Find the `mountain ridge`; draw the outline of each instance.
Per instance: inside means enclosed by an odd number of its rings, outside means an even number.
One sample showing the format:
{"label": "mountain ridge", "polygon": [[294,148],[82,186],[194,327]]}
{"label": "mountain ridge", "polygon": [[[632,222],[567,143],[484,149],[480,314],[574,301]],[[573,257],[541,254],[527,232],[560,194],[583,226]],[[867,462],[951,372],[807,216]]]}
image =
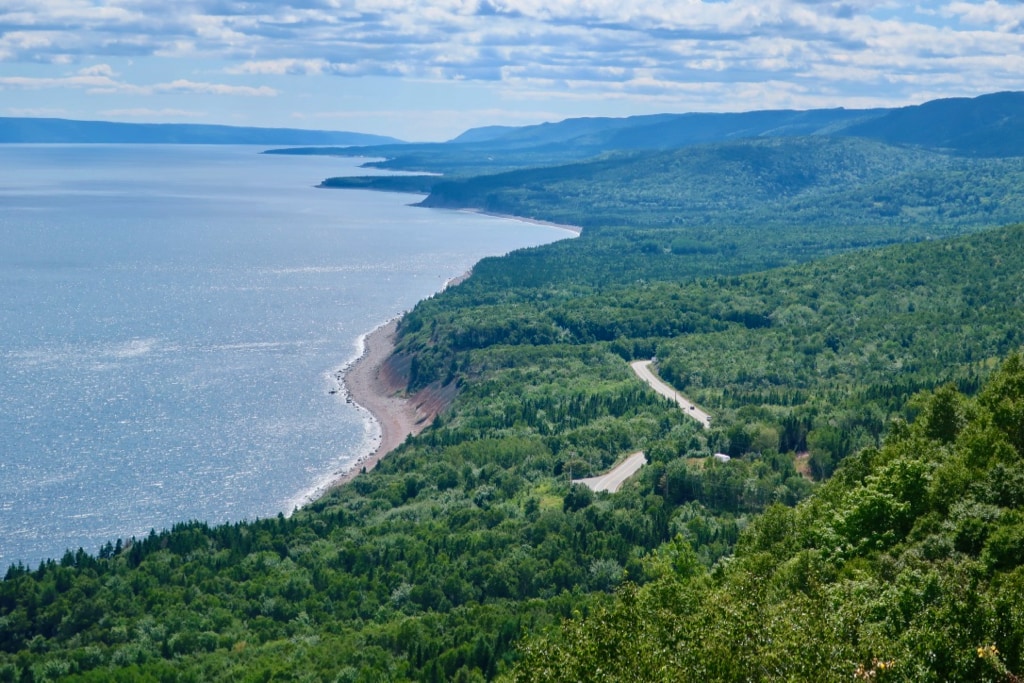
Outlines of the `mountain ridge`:
{"label": "mountain ridge", "polygon": [[947,149],[963,155],[976,156],[1024,156],[1024,92],[1003,91],[972,98],[947,98],[929,101],[922,104],[892,110],[877,119],[847,128],[844,134],[869,138],[892,144],[905,144]]}
{"label": "mountain ridge", "polygon": [[0,117],[0,143],[125,143],[148,144],[230,144],[347,145],[392,144],[401,142],[392,137],[342,131],[331,131],[281,128],[246,127],[210,124],[139,123],[125,123],[101,121],[87,121],[57,118]]}
{"label": "mountain ridge", "polygon": [[896,146],[928,150],[956,156],[983,158],[1024,157],[1024,92],[1000,92],[969,98],[947,98],[901,108],[854,109],[770,110],[722,113],[693,113],[641,115],[623,118],[585,117],[518,127],[492,126],[473,128],[446,142],[359,146],[346,149],[275,149],[272,153],[359,156],[383,159],[365,165],[394,170],[429,172],[461,177],[488,174],[532,167],[564,165],[618,153],[661,151],[748,140],[803,137],[861,138]]}

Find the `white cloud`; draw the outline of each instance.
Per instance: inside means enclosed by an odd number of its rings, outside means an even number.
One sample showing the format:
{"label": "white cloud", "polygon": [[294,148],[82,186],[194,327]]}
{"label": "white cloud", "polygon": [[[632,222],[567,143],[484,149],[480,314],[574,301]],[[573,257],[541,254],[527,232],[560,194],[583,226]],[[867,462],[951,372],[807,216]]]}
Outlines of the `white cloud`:
{"label": "white cloud", "polygon": [[63,108],[26,108],[10,107],[5,110],[5,115],[15,117],[44,117],[49,118],[60,117],[64,117],[68,115],[68,111]]}
{"label": "white cloud", "polygon": [[183,79],[179,79],[169,83],[158,84],[144,88],[153,92],[184,92],[202,94],[267,97],[278,95],[277,91],[267,86],[252,87],[188,81]]}
{"label": "white cloud", "polygon": [[968,25],[993,27],[1001,31],[1020,31],[1024,23],[1024,3],[1018,2],[1011,4],[1005,4],[991,0],[987,0],[979,4],[959,1],[950,3],[942,9],[942,14],[949,17],[955,17],[963,23]]}
{"label": "white cloud", "polygon": [[92,66],[79,69],[78,74],[82,76],[95,76],[113,78],[117,75],[109,64],[97,64]]}
{"label": "white cloud", "polygon": [[66,88],[82,88],[120,90],[128,88],[123,84],[119,83],[106,76],[80,75],[61,77],[0,77],[0,86],[25,89]]}
{"label": "white cloud", "polygon": [[[1017,55],[1024,52],[1024,2],[953,0],[912,5],[891,0],[718,0],[315,0],[192,0],[186,4],[154,0],[0,0],[0,57],[6,64],[99,63],[75,74],[21,74],[6,67],[0,85],[9,88],[80,88],[95,93],[147,94],[166,93],[268,97],[285,91],[288,77],[379,76],[418,81],[500,83],[509,97],[571,99],[604,97],[710,105],[719,102],[760,107],[776,101],[810,101],[821,95],[856,98],[871,90],[873,100],[904,101],[922,92],[958,93],[1015,86],[1021,72]],[[164,65],[189,60],[209,67],[182,72],[191,78],[159,77],[153,85],[133,85],[101,67],[126,57],[142,62],[156,55]],[[229,76],[230,84],[210,83],[212,72]],[[749,103],[737,98],[739,92],[752,93]]]}
{"label": "white cloud", "polygon": [[160,109],[138,108],[126,108],[124,109],[110,109],[97,112],[102,116],[116,118],[130,118],[159,119],[164,120],[168,118],[198,118],[206,115],[204,112],[168,108]]}
{"label": "white cloud", "polygon": [[257,61],[247,61],[240,65],[227,69],[228,74],[286,75],[302,74],[307,75],[317,75],[332,70],[332,65],[325,59],[305,59],[283,58],[281,59]]}
{"label": "white cloud", "polygon": [[174,92],[215,95],[271,97],[279,94],[276,90],[267,86],[254,87],[189,81],[184,79],[179,79],[171,82],[148,85],[136,85],[113,79],[110,69],[92,67],[74,75],[59,77],[0,77],[0,87],[23,89],[69,88],[76,89],[84,89],[91,94],[106,94],[125,93],[139,95]]}
{"label": "white cloud", "polygon": [[4,33],[0,38],[0,42],[4,47],[8,49],[25,51],[46,48],[52,45],[55,34],[51,32],[41,31],[13,31]]}

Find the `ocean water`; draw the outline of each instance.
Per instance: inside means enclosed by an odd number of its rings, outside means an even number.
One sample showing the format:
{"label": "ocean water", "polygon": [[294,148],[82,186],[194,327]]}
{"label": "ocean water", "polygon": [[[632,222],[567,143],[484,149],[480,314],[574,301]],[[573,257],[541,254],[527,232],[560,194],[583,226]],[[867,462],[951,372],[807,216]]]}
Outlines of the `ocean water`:
{"label": "ocean water", "polygon": [[361,335],[431,295],[483,257],[568,237],[565,230],[467,213],[413,208],[416,196],[314,188],[323,177],[360,172],[356,160],[262,155],[252,147],[92,145],[0,146],[0,571],[17,561],[33,564],[81,547],[93,553],[106,541],[142,535],[183,520],[235,521],[290,512],[332,473],[367,453],[376,428],[337,393],[333,373],[356,355]]}

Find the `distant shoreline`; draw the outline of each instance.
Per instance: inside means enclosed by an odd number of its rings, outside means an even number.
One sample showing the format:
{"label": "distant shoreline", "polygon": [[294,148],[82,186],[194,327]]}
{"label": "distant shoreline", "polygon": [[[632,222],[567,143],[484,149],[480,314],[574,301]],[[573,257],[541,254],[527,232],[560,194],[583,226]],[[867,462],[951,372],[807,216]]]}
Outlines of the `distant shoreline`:
{"label": "distant shoreline", "polygon": [[[323,180],[317,187],[327,189],[353,190],[354,189],[423,196],[425,200],[409,204],[414,207],[457,211],[550,227],[570,232],[577,236],[582,235],[583,227],[506,213],[490,211],[471,207],[430,206],[424,203],[431,195],[431,190],[417,186],[403,186],[393,184],[397,182],[416,180],[424,175],[441,176],[441,174],[430,174],[395,171],[394,175],[378,176],[342,176]],[[389,184],[381,184],[385,181]]]}
{"label": "distant shoreline", "polygon": [[518,221],[532,224],[545,226],[568,231],[577,236],[581,235],[583,231],[583,227],[566,224],[562,224],[544,220],[525,217],[512,214],[498,213],[479,209],[467,208],[457,210],[464,212]]}

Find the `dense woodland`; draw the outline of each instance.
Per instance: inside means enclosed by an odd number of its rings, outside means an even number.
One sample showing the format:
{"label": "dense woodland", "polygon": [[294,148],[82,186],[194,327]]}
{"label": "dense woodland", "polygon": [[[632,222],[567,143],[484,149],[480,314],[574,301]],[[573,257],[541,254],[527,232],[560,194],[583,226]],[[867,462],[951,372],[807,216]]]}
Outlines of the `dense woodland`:
{"label": "dense woodland", "polygon": [[[457,189],[465,205],[583,224],[582,237],[481,262],[467,281],[421,303],[402,320],[397,352],[409,369],[409,388],[457,387],[455,402],[427,429],[355,481],[288,517],[211,527],[198,521],[54,558],[36,567],[12,566],[0,584],[0,681],[104,681],[681,680],[1020,680],[1024,654],[1024,469],[1024,360],[1024,225],[1024,198],[1021,158],[955,155],[867,140],[814,136],[615,153],[590,162],[475,178],[430,180],[434,201],[447,204]],[[707,431],[632,375],[627,361],[654,357],[660,375],[715,416]],[[637,449],[650,461],[620,492],[596,494],[569,479],[601,473]]]}
{"label": "dense woodland", "polygon": [[947,385],[928,395],[914,424],[894,423],[882,448],[866,448],[846,458],[834,476],[797,507],[771,506],[742,533],[734,555],[708,570],[698,560],[685,536],[660,548],[648,561],[663,574],[642,587],[628,586],[588,618],[571,620],[556,637],[530,639],[509,681],[641,680],[652,681],[753,680],[852,681],[1018,681],[1024,660],[1024,473],[1024,359],[1015,353],[972,400]]}

